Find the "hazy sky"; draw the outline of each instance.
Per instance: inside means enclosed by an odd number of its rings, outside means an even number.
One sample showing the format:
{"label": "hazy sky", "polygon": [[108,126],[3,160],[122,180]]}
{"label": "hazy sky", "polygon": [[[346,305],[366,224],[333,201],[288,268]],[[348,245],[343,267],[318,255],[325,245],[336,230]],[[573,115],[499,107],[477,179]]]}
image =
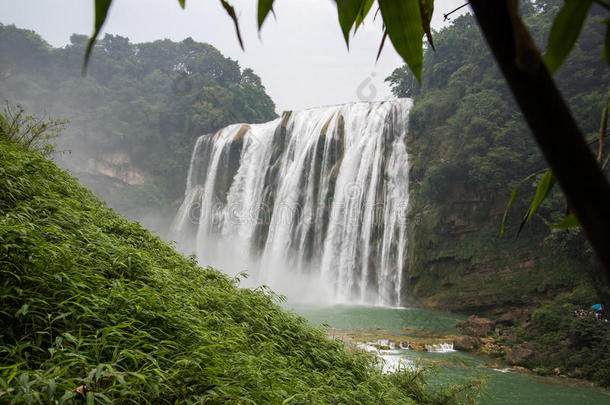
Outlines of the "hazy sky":
{"label": "hazy sky", "polygon": [[[388,41],[378,62],[375,58],[381,37],[380,17],[373,21],[374,7],[368,20],[351,40],[349,52],[346,46],[338,24],[335,2],[331,0],[275,0],[276,20],[270,15],[259,35],[256,28],[256,0],[231,0],[237,11],[245,44],[245,53],[238,45],[233,24],[220,5],[219,0],[187,0],[186,11],[180,8],[177,0],[114,0],[104,32],[125,36],[135,43],[167,38],[178,42],[189,36],[198,41],[212,44],[225,55],[238,61],[242,67],[251,67],[261,78],[268,92],[277,105],[277,111],[343,103],[361,100],[380,100],[390,96],[389,88],[382,80],[403,63]],[[71,33],[91,34],[93,21],[93,0],[0,0],[0,22],[34,30],[55,47],[67,45]],[[462,4],[465,0],[437,0],[432,27],[440,28],[445,13]]]}

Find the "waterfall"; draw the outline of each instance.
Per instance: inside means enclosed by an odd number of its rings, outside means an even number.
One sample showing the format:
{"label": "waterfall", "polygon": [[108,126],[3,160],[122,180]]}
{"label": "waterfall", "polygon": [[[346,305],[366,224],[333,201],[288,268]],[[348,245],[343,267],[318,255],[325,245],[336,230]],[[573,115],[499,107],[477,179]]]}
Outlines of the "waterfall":
{"label": "waterfall", "polygon": [[264,124],[235,124],[198,139],[192,154],[184,201],[172,225],[172,236],[184,252],[196,254],[200,262],[233,273],[247,271],[251,285],[264,284],[291,297],[338,302],[397,306],[404,302],[407,234],[406,212],[408,201],[408,159],[405,142],[410,99],[400,99],[391,101],[351,104],[310,109],[298,112],[284,112],[280,118]]}

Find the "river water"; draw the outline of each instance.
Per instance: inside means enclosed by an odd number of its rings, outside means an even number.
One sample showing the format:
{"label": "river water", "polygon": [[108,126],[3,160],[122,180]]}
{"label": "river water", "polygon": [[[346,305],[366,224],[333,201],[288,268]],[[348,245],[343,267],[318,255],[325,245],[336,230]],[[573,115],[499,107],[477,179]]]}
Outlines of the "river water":
{"label": "river water", "polygon": [[[389,364],[395,365],[399,362],[412,366],[419,364],[432,365],[436,370],[436,374],[428,379],[435,384],[450,385],[473,378],[481,378],[485,380],[484,391],[487,395],[483,403],[492,404],[515,404],[526,405],[551,404],[555,405],[610,404],[610,392],[591,386],[585,382],[561,377],[543,377],[515,370],[506,365],[498,364],[497,360],[457,351],[424,352],[397,348],[393,350],[384,350],[380,352]],[[416,309],[341,305],[327,307],[286,304],[287,308],[308,319],[314,324],[327,328],[330,334],[342,335],[346,334],[367,336],[371,334],[401,336],[406,341],[413,338],[456,334],[455,322],[466,318],[459,315]]]}

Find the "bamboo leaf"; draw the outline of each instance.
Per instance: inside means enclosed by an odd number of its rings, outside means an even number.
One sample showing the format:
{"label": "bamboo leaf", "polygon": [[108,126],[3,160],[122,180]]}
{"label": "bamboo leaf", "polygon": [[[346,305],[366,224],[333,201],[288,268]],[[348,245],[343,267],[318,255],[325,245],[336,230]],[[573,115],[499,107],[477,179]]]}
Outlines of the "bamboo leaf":
{"label": "bamboo leaf", "polygon": [[602,170],[605,169],[608,164],[608,163],[610,160],[610,154],[609,154],[604,161],[601,167]]}
{"label": "bamboo leaf", "polygon": [[102,27],[106,20],[107,16],[112,0],[95,0],[95,13],[94,32],[91,38],[90,38],[86,49],[84,61],[83,65],[82,74],[85,75],[93,47],[98,37]]}
{"label": "bamboo leaf", "polygon": [[501,226],[500,235],[501,236],[503,236],[505,232],[506,222],[507,224],[508,214],[510,209],[515,200],[521,183],[519,183],[514,189],[512,193],[504,213]]}
{"label": "bamboo leaf", "polygon": [[559,12],[554,20],[550,31],[545,59],[545,63],[548,69],[551,74],[555,73],[569,54],[577,40],[589,10],[592,4],[592,0],[566,0],[564,6]]}
{"label": "bamboo leaf", "polygon": [[359,13],[362,7],[363,0],[336,0],[338,13],[339,21],[343,34],[345,40],[348,47],[349,47],[349,33],[356,20]]}
{"label": "bamboo leaf", "polygon": [[258,3],[258,16],[257,14],[258,29],[260,30],[266,18],[273,8],[273,4],[274,0],[259,0]]}
{"label": "bamboo leaf", "polygon": [[378,60],[380,56],[382,51],[385,44],[386,39],[388,34],[387,35],[387,30],[384,29],[383,35],[382,38],[378,51],[376,58],[376,62]]}
{"label": "bamboo leaf", "polygon": [[241,47],[243,51],[244,49],[243,41],[241,35],[238,21],[236,13],[234,7],[229,3],[225,0],[220,0],[221,4],[234,23],[238,40]]}
{"label": "bamboo leaf", "polygon": [[524,226],[531,218],[540,205],[549,194],[553,187],[556,181],[556,179],[551,170],[548,170],[543,176],[539,183],[535,194],[531,204],[520,225],[519,229],[518,234],[520,233]]}
{"label": "bamboo leaf", "polygon": [[533,173],[529,175],[520,181],[514,189],[512,193],[504,213],[501,227],[500,236],[504,235],[506,223],[507,223],[508,215],[510,209],[515,200],[517,194],[521,185],[525,182],[533,178],[543,171],[546,171],[548,169],[544,169]]}
{"label": "bamboo leaf", "polygon": [[363,0],[361,6],[356,18],[354,32],[357,30],[364,21],[364,20],[368,14],[371,8],[374,3],[374,0]]}
{"label": "bamboo leaf", "polygon": [[27,315],[29,309],[29,305],[27,304],[23,304],[21,308],[17,311],[15,315],[16,317],[23,316]]}
{"label": "bamboo leaf", "polygon": [[417,78],[420,82],[423,63],[423,44],[422,39],[424,32],[419,4],[419,0],[405,0],[401,1],[391,0],[379,0],[379,6],[386,28],[389,37],[396,50],[407,64]]}
{"label": "bamboo leaf", "polygon": [[101,363],[99,364],[98,364],[95,370],[95,381],[99,381],[100,378],[103,372],[105,365],[106,364]]}
{"label": "bamboo leaf", "polygon": [[429,45],[435,50],[432,37],[430,25],[431,19],[433,14],[434,6],[434,0],[420,0],[420,8],[423,28],[427,38]]}
{"label": "bamboo leaf", "polygon": [[562,220],[562,221],[554,225],[553,228],[555,230],[564,230],[578,227],[581,225],[580,224],[575,214],[571,214],[567,216]]}

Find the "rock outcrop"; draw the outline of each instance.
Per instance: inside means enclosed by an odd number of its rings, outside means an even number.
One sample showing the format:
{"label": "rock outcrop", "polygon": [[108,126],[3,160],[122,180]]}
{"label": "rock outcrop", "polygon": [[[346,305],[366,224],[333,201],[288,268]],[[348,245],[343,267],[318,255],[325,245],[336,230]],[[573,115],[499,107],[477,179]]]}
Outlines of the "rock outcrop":
{"label": "rock outcrop", "polygon": [[480,346],[481,342],[478,338],[471,336],[458,336],[454,338],[453,343],[454,349],[457,350],[471,352],[476,350]]}
{"label": "rock outcrop", "polygon": [[476,315],[472,315],[465,321],[457,322],[457,328],[463,333],[470,336],[479,337],[486,337],[493,329],[494,324],[490,319],[486,318],[477,317]]}
{"label": "rock outcrop", "polygon": [[533,344],[528,342],[527,342],[514,346],[510,349],[506,355],[506,361],[512,364],[521,364],[525,361],[539,356],[538,352]]}

